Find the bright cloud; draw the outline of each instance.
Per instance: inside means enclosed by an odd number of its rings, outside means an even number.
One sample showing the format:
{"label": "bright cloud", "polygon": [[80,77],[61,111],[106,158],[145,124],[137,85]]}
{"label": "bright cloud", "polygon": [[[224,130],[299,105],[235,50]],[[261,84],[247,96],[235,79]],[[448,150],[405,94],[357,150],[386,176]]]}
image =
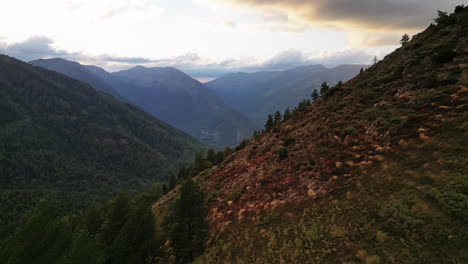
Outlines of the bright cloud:
{"label": "bright cloud", "polygon": [[365,63],[375,55],[382,56],[396,48],[401,35],[405,33],[414,34],[430,23],[437,9],[448,10],[465,1],[453,0],[294,0],[73,0],[2,0],[0,11],[0,51],[27,61],[44,57],[59,57],[102,66],[110,70],[126,68],[139,64],[150,66],[174,66],[201,76],[212,76],[231,71],[245,71],[278,69],[316,63],[332,65],[347,63]]}

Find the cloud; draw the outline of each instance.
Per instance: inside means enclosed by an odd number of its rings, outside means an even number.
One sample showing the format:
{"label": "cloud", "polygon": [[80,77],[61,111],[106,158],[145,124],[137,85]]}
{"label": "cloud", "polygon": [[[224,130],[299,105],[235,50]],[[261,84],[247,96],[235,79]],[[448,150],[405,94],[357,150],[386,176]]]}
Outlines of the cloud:
{"label": "cloud", "polygon": [[[394,45],[392,46],[398,45],[402,35],[398,32],[383,32],[361,31],[352,31],[347,34],[349,42],[353,46],[366,47],[375,47],[379,46]],[[411,34],[415,32],[407,32]]]}
{"label": "cloud", "polygon": [[311,26],[344,28],[348,29],[385,30],[419,30],[428,25],[436,13],[436,9],[451,11],[455,5],[467,3],[465,0],[453,0],[449,1],[433,0],[325,0],[211,0],[217,2],[225,2],[240,6],[259,9],[264,13],[281,12],[291,20],[301,23],[306,23]]}
{"label": "cloud", "polygon": [[147,67],[174,67],[182,70],[195,77],[218,77],[231,72],[249,72],[279,70],[283,70],[301,66],[316,64],[322,64],[329,67],[344,64],[369,64],[374,55],[354,49],[347,49],[335,52],[323,52],[319,54],[306,53],[298,50],[291,49],[280,52],[266,59],[261,59],[249,57],[237,58],[232,58],[216,61],[200,57],[197,53],[189,53],[167,58],[154,59],[141,57],[127,57],[107,55],[90,56],[80,52],[70,52],[58,49],[53,46],[54,43],[52,39],[42,36],[36,36],[27,39],[21,42],[9,44],[0,41],[0,53],[6,54],[15,57],[24,61],[29,61],[41,58],[52,58],[59,57],[70,60],[77,61],[83,64],[89,64],[103,67],[107,70],[114,71],[125,69],[139,65],[143,65]]}
{"label": "cloud", "polygon": [[27,61],[39,58],[48,57],[79,57],[79,53],[71,53],[61,50],[56,49],[52,46],[53,40],[49,38],[41,36],[33,36],[21,42],[11,44],[7,44],[3,42],[0,42],[0,53],[6,54],[17,58],[22,60]]}

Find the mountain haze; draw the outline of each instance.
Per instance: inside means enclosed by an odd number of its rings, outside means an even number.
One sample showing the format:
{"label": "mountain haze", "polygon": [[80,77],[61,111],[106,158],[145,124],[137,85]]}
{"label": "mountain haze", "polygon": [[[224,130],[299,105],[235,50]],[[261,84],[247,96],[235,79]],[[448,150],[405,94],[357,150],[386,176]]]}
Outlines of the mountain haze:
{"label": "mountain haze", "polygon": [[318,89],[323,81],[333,85],[339,81],[346,81],[358,74],[361,68],[366,68],[369,66],[361,65],[342,65],[329,69],[321,65],[310,65],[283,71],[269,71],[253,73],[237,73],[229,74],[205,84],[218,93],[227,105],[241,112],[254,121],[257,127],[262,127],[268,114],[271,114],[278,110],[283,111],[288,107],[292,108],[300,101],[311,96],[313,90]]}
{"label": "mountain haze", "polygon": [[[237,144],[246,137],[250,136],[254,129],[253,124],[243,115],[225,106],[222,100],[211,90],[203,84],[175,68],[149,68],[138,66],[127,70],[112,73],[118,80],[112,80],[103,76],[111,84],[124,96],[137,104],[147,112],[157,117],[207,143],[220,147]],[[94,69],[96,73],[103,75],[106,73]]]}

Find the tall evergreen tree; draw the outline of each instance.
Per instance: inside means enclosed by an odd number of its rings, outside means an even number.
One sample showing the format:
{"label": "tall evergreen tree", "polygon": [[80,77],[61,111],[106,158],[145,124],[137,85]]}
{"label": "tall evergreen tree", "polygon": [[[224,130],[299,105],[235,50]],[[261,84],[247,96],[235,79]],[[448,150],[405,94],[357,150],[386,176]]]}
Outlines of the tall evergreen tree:
{"label": "tall evergreen tree", "polygon": [[99,245],[96,241],[94,237],[85,230],[79,230],[73,234],[73,238],[69,249],[61,264],[99,264],[103,263],[104,259],[103,252]]}
{"label": "tall evergreen tree", "polygon": [[206,159],[203,152],[198,152],[196,155],[191,167],[191,177],[195,177],[197,175],[201,172],[211,167],[212,166],[211,162]]}
{"label": "tall evergreen tree", "polygon": [[199,255],[203,252],[208,233],[208,222],[206,221],[207,211],[206,207],[204,205],[204,196],[198,185],[192,180],[190,179],[183,183],[180,189],[180,198],[177,199],[172,206],[172,211],[170,216],[166,219],[166,223],[168,226],[170,239],[174,255],[176,258],[178,263],[187,263],[191,262]]}
{"label": "tall evergreen tree", "polygon": [[169,181],[169,189],[171,190],[175,188],[177,184],[177,179],[175,175],[173,174],[171,174]]}
{"label": "tall evergreen tree", "polygon": [[7,264],[28,264],[32,263],[43,264],[51,264],[58,263],[64,256],[70,244],[72,231],[70,222],[67,217],[60,217],[58,213],[58,207],[55,202],[47,200],[41,200],[31,213],[28,216],[25,222],[19,227],[10,241],[11,245],[1,261]]}
{"label": "tall evergreen tree", "polygon": [[287,108],[286,109],[283,115],[283,121],[286,120],[288,120],[291,116],[292,114],[290,109],[289,107]]}
{"label": "tall evergreen tree", "polygon": [[217,165],[223,162],[224,158],[225,158],[224,155],[223,151],[218,151],[216,154],[216,161],[214,165]]}
{"label": "tall evergreen tree", "polygon": [[402,37],[401,41],[400,42],[402,46],[406,45],[409,41],[410,39],[408,35],[406,34],[405,33]]}
{"label": "tall evergreen tree", "polygon": [[154,228],[155,224],[151,206],[154,201],[150,194],[142,194],[134,202],[133,208],[127,222],[123,226],[112,245],[112,252],[110,259],[112,264],[143,264],[157,255],[157,249],[158,249],[155,229]]}
{"label": "tall evergreen tree", "polygon": [[265,130],[267,130],[267,131],[273,128],[275,123],[274,120],[273,115],[270,114],[270,116],[269,114],[266,122],[265,125]]}
{"label": "tall evergreen tree", "polygon": [[321,85],[320,91],[321,95],[325,95],[329,90],[330,88],[328,84],[326,83],[328,82],[323,82]]}
{"label": "tall evergreen tree", "polygon": [[282,113],[281,115],[280,111],[276,111],[274,115],[274,122],[275,126],[279,125],[281,123],[282,119]]}
{"label": "tall evergreen tree", "polygon": [[99,231],[100,230],[104,220],[104,213],[103,206],[100,204],[94,201],[89,206],[86,210],[84,215],[85,227],[88,233],[92,235],[96,235]]}
{"label": "tall evergreen tree", "polygon": [[[100,233],[99,238],[102,245],[107,256],[112,256],[112,247],[115,239],[116,239],[125,223],[126,223],[130,214],[130,201],[127,194],[123,192],[119,192],[116,196],[110,203],[109,208],[102,227]],[[111,263],[109,257],[106,261],[106,263]]]}
{"label": "tall evergreen tree", "polygon": [[373,65],[377,64],[379,61],[376,55],[373,60]]}
{"label": "tall evergreen tree", "polygon": [[233,151],[228,145],[224,150],[224,158],[226,158],[233,153]]}
{"label": "tall evergreen tree", "polygon": [[215,149],[209,149],[207,152],[206,160],[207,159],[213,166],[216,162],[216,154],[214,150]]}
{"label": "tall evergreen tree", "polygon": [[317,89],[314,89],[311,98],[312,96],[313,101],[316,101],[318,99],[319,95]]}

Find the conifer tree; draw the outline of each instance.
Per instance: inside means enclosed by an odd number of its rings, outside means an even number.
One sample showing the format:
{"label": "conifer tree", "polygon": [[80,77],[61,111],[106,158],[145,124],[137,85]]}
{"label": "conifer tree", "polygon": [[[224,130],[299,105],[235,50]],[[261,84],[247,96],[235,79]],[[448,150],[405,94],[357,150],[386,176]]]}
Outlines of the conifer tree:
{"label": "conifer tree", "polygon": [[126,223],[130,213],[130,201],[127,194],[123,192],[119,192],[113,200],[111,200],[104,222],[99,235],[99,238],[102,245],[106,254],[106,255],[110,256],[112,252],[112,247],[115,239],[116,239],[125,223]]}
{"label": "conifer tree", "polygon": [[402,45],[403,46],[407,44],[408,43],[410,39],[408,35],[406,34],[405,33],[402,37],[401,41],[400,42]]}
{"label": "conifer tree", "polygon": [[100,230],[104,220],[103,206],[95,201],[90,204],[90,206],[86,209],[84,217],[86,231],[91,235],[96,235],[99,231]]}
{"label": "conifer tree", "polygon": [[175,175],[173,174],[172,173],[169,180],[169,184],[168,188],[171,190],[175,188],[177,184],[177,180]]}
{"label": "conifer tree", "polygon": [[204,205],[204,196],[198,185],[192,180],[190,179],[183,183],[180,189],[180,198],[177,199],[172,206],[171,215],[165,220],[169,230],[169,237],[171,242],[173,253],[178,263],[188,263],[193,262],[194,259],[203,252],[208,233],[208,222],[206,221],[207,211]]}
{"label": "conifer tree", "polygon": [[216,154],[214,150],[215,149],[209,149],[207,152],[206,160],[207,159],[213,166],[216,162]]}
{"label": "conifer tree", "polygon": [[330,88],[327,83],[328,82],[323,82],[321,85],[320,93],[321,95],[325,95],[329,90]]}
{"label": "conifer tree", "polygon": [[274,127],[275,122],[274,121],[273,115],[270,114],[270,116],[269,114],[266,122],[265,125],[265,130],[267,131]]}
{"label": "conifer tree", "polygon": [[110,257],[110,263],[115,264],[134,264],[145,263],[157,254],[158,245],[157,247],[156,233],[154,229],[154,218],[152,213],[151,206],[154,201],[150,194],[144,193],[138,197],[135,201],[130,215],[117,236],[112,245],[112,253]]}
{"label": "conifer tree", "polygon": [[286,120],[288,120],[291,116],[292,114],[290,109],[289,107],[287,108],[286,109],[283,115],[283,121]]}
{"label": "conifer tree", "polygon": [[378,59],[376,55],[373,60],[373,65],[377,64],[379,60]]}
{"label": "conifer tree", "polygon": [[70,220],[66,217],[60,217],[58,213],[58,206],[54,201],[46,200],[41,200],[34,209],[27,217],[25,222],[19,227],[10,241],[11,245],[6,255],[2,256],[2,263],[28,264],[32,263],[37,264],[50,264],[57,263],[64,255],[70,244],[72,230]]}
{"label": "conifer tree", "polygon": [[317,89],[314,89],[311,98],[312,96],[313,101],[316,101],[318,99],[319,95]]}
{"label": "conifer tree", "polygon": [[274,115],[274,125],[276,126],[280,124],[282,120],[282,113],[281,115],[280,111],[276,111]]}

